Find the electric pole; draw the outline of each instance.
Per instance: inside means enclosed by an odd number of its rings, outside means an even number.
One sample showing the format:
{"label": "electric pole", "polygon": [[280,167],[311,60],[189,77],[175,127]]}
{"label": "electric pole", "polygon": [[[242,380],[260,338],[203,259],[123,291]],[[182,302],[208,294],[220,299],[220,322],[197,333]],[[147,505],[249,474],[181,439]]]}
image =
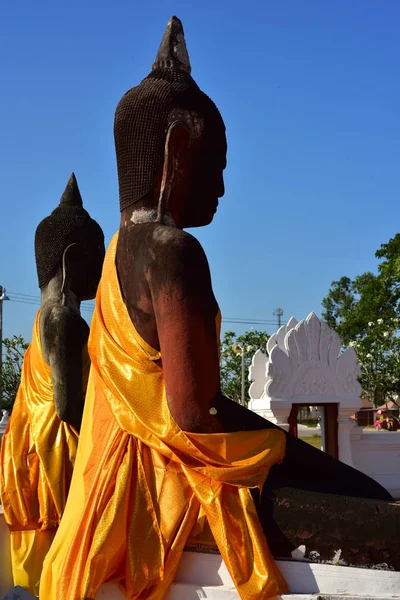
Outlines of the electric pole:
{"label": "electric pole", "polygon": [[0,284],[0,409],[2,404],[3,394],[3,384],[2,367],[3,365],[2,358],[3,328],[3,302],[6,300],[10,300],[6,294],[6,290]]}
{"label": "electric pole", "polygon": [[245,347],[240,345],[236,343],[232,346],[233,351],[237,354],[241,356],[241,398],[240,403],[243,407],[245,404]]}
{"label": "electric pole", "polygon": [[273,312],[273,316],[277,316],[277,320],[278,330],[281,326],[281,320],[284,313],[283,309],[278,307]]}

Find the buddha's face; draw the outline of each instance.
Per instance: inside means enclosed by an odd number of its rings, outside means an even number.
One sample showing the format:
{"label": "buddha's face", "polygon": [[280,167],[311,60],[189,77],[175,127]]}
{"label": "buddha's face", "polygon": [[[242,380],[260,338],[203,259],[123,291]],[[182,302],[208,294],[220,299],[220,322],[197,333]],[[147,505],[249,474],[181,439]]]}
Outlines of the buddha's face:
{"label": "buddha's face", "polygon": [[224,185],[223,172],[226,166],[226,159],[227,147],[224,124],[217,130],[205,135],[201,142],[194,148],[190,163],[188,182],[188,193],[184,208],[183,227],[198,227],[208,225],[212,220],[217,210],[219,198],[223,197],[225,190]]}

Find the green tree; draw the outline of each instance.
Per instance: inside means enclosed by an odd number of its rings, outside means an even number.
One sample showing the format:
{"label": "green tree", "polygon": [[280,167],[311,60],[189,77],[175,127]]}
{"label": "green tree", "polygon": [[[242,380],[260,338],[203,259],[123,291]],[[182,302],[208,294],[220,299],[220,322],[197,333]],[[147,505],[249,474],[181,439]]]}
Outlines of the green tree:
{"label": "green tree", "polygon": [[15,336],[12,338],[7,338],[3,340],[3,362],[0,374],[1,379],[2,399],[0,408],[11,410],[14,403],[20,382],[21,376],[21,370],[24,354],[29,344],[24,340],[22,336]]}
{"label": "green tree", "polygon": [[397,294],[382,275],[367,272],[352,279],[343,276],[339,281],[332,282],[328,295],[322,300],[323,311],[322,315],[330,327],[336,330],[345,344],[367,333],[368,329],[368,323],[382,318],[386,321],[397,317],[398,309],[398,299]]}
{"label": "green tree", "polygon": [[232,331],[226,332],[221,343],[221,364],[220,368],[221,378],[221,389],[223,394],[238,402],[241,398],[242,360],[241,352],[237,353],[234,349],[235,345],[245,349],[245,358],[246,394],[245,403],[247,404],[249,398],[248,391],[250,384],[247,379],[252,357],[258,348],[266,354],[267,352],[266,347],[269,336],[266,332],[254,330],[252,330],[238,336]]}
{"label": "green tree", "polygon": [[377,274],[366,272],[352,279],[345,277],[333,282],[327,296],[322,301],[323,311],[322,315],[330,327],[336,330],[340,336],[344,345],[351,345],[355,347],[360,361],[362,372],[360,380],[365,394],[377,407],[390,397],[393,401],[400,392],[400,340],[399,336],[400,316],[400,233],[386,243],[382,245],[375,255],[380,261]]}
{"label": "green tree", "polygon": [[379,250],[374,255],[379,259],[383,259],[378,268],[379,272],[391,286],[394,292],[399,290],[400,284],[400,234],[396,234],[396,237],[390,239],[388,243],[382,244]]}
{"label": "green tree", "polygon": [[380,318],[375,321],[368,323],[368,328],[365,334],[350,342],[351,346],[355,347],[361,367],[361,382],[364,394],[375,406],[379,406],[391,398],[397,404],[396,399],[400,393],[400,339],[398,333],[399,319],[393,319],[389,321]]}

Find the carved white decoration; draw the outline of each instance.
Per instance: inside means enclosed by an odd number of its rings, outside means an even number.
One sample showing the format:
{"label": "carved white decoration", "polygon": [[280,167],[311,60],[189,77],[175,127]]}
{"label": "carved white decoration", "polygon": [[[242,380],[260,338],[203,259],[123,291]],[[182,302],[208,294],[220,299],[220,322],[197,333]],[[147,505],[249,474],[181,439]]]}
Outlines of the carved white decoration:
{"label": "carved white decoration", "polygon": [[340,354],[341,342],[336,332],[332,330],[312,312],[306,319],[289,328],[290,321],[286,327],[286,331],[281,327],[269,347],[269,358],[266,365],[266,373],[265,394],[270,397],[293,398],[297,396],[303,397],[315,398],[353,395],[357,397],[361,394],[361,387],[358,378],[360,374],[360,369],[354,348],[350,347]]}
{"label": "carved white decoration", "polygon": [[259,348],[253,356],[249,370],[249,381],[252,382],[249,389],[249,394],[251,399],[261,398],[264,392],[265,385],[267,380],[266,375],[266,365],[268,358]]}
{"label": "carved white decoration", "polygon": [[338,439],[340,459],[352,465],[351,436],[354,425],[350,418],[361,406],[361,386],[358,380],[360,368],[354,348],[350,347],[342,351],[341,341],[337,333],[332,330],[312,312],[306,319],[299,322],[293,318],[270,337],[267,346],[268,357],[259,351],[254,354],[249,373],[249,378],[252,383],[249,390],[250,398],[249,408],[287,430],[290,412],[293,404],[315,404],[334,403],[338,404]]}
{"label": "carved white decoration", "polygon": [[7,423],[9,419],[10,414],[9,410],[5,409],[2,410],[2,416],[3,414],[1,421],[0,419],[0,424],[5,423]]}
{"label": "carved white decoration", "polygon": [[277,333],[274,333],[269,339],[267,345],[267,349],[269,355],[273,347],[277,345],[282,348],[284,348],[284,341],[286,334],[298,324],[298,321],[293,317],[291,317],[287,324],[280,327]]}
{"label": "carved white decoration", "polygon": [[[267,380],[267,370],[268,356],[264,354],[261,350],[257,350],[253,357],[249,370],[249,379],[252,383],[249,389],[249,395],[252,400],[260,399],[264,395],[264,391]],[[292,317],[287,324],[281,327],[278,332],[273,334],[269,339],[267,343],[267,350],[268,354],[271,354],[271,350],[280,343],[281,345],[288,331],[297,325],[297,320]]]}
{"label": "carved white decoration", "polygon": [[10,413],[8,410],[4,409],[3,408],[2,413],[3,415],[0,421],[0,441],[2,436],[5,431],[7,423],[9,419]]}

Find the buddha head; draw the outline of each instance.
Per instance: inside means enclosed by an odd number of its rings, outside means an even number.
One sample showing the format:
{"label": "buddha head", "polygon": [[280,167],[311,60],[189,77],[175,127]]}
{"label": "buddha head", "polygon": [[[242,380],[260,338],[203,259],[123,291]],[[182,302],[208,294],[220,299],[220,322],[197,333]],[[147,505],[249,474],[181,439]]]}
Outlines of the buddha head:
{"label": "buddha head", "polygon": [[151,72],[139,85],[129,90],[120,100],[115,113],[114,129],[120,194],[120,208],[122,212],[148,210],[157,215],[155,220],[163,222],[166,215],[172,218],[179,227],[196,227],[210,223],[216,211],[219,197],[224,194],[223,171],[226,165],[226,139],[224,122],[215,104],[198,86],[191,76],[191,68],[185,42],[182,24],[176,17],[172,17],[168,24]]}
{"label": "buddha head", "polygon": [[83,207],[82,199],[74,173],[72,173],[59,204],[51,214],[40,222],[35,232],[35,254],[39,286],[43,290],[54,277],[59,275],[62,280],[63,292],[67,288],[73,292],[80,301],[94,299],[100,278],[105,253],[103,232],[99,225],[94,221]]}

